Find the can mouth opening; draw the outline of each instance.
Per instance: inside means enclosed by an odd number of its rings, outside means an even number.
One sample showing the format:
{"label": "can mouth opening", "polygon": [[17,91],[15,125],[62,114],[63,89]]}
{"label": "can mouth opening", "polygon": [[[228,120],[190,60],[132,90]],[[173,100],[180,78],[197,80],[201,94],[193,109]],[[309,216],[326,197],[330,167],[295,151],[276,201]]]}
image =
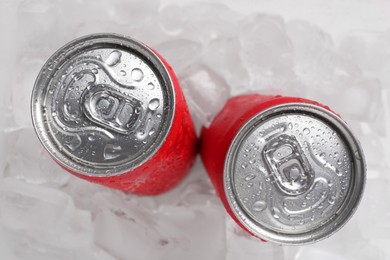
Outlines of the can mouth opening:
{"label": "can mouth opening", "polygon": [[[224,172],[224,184],[225,192],[229,205],[237,220],[249,231],[260,238],[280,244],[291,245],[311,244],[329,237],[338,231],[345,225],[355,212],[361,200],[365,184],[366,167],[362,150],[359,143],[344,121],[331,112],[321,107],[304,103],[289,103],[276,106],[261,112],[249,119],[236,135],[226,156]],[[349,156],[344,155],[345,161],[339,162],[335,156],[327,162],[321,160],[322,154],[316,143],[305,143],[305,133],[311,132],[305,126],[292,127],[290,132],[289,124],[283,124],[288,128],[278,133],[271,135],[256,152],[252,151],[245,153],[259,136],[266,125],[270,126],[272,122],[280,122],[275,119],[294,120],[296,116],[303,120],[304,116],[314,119],[309,121],[316,125],[315,119],[334,130],[335,134],[331,136],[333,145],[338,137],[341,145],[331,154],[337,154],[345,151]],[[343,172],[334,166],[336,160],[343,168],[344,176],[340,177]],[[249,158],[261,160],[252,165]],[[320,131],[320,140],[328,133]],[[292,134],[294,128],[300,129],[300,133]],[[315,151],[310,151],[310,144],[314,144]],[[273,127],[278,130],[280,125],[276,123]]]}
{"label": "can mouth opening", "polygon": [[37,77],[32,94],[31,111],[34,128],[42,144],[55,160],[72,172],[88,176],[114,176],[129,172],[149,160],[159,149],[169,133],[175,115],[175,94],[172,79],[165,65],[154,51],[141,43],[129,38],[114,34],[91,34],[68,43],[53,54],[45,64]]}

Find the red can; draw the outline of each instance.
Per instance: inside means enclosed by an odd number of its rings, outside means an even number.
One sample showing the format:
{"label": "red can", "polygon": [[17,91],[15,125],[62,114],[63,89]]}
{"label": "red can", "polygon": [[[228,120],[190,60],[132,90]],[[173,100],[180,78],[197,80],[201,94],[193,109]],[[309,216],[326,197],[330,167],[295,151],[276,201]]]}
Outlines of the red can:
{"label": "red can", "polygon": [[176,186],[186,175],[194,163],[197,143],[193,122],[190,116],[184,96],[172,68],[157,52],[139,42],[132,39],[113,34],[95,34],[76,39],[60,49],[46,62],[38,76],[32,94],[32,121],[39,139],[50,154],[64,169],[83,179],[128,192],[148,195],[162,193]]}
{"label": "red can", "polygon": [[228,213],[240,226],[251,234],[259,238],[281,244],[307,244],[321,240],[335,233],[351,218],[361,199],[365,183],[366,168],[362,151],[358,142],[343,120],[327,107],[313,101],[300,98],[251,94],[230,99],[208,128],[203,128],[201,138],[201,157],[211,180]]}

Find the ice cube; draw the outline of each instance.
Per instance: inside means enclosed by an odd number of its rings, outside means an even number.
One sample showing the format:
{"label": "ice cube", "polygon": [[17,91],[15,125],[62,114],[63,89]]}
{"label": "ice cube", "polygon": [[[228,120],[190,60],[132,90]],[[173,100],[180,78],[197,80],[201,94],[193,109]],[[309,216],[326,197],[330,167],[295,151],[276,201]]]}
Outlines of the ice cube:
{"label": "ice cube", "polygon": [[321,29],[316,26],[304,21],[296,20],[287,23],[287,33],[292,42],[294,53],[293,69],[298,81],[306,87],[305,96],[325,103],[334,100],[334,97],[341,96],[338,94],[353,85],[361,78],[362,72],[359,66],[342,53],[338,52],[330,36]]}
{"label": "ice cube", "polygon": [[389,180],[381,178],[377,179],[368,181],[366,190],[359,211],[361,213],[358,220],[360,226],[358,227],[362,230],[363,236],[367,239],[373,238],[380,239],[378,238],[390,240],[390,223],[387,221],[390,217],[390,210],[388,206],[388,202],[390,199],[390,192],[388,188],[390,184]]}
{"label": "ice cube", "polygon": [[192,3],[184,5],[176,5],[174,4],[165,6],[160,10],[159,19],[161,27],[166,34],[173,36],[180,36],[180,38],[191,39],[205,44],[211,40],[224,36],[235,36],[238,30],[238,21],[241,17],[241,16],[222,3],[218,2],[212,3],[202,3],[201,5]]}
{"label": "ice cube", "polygon": [[48,153],[43,147],[39,141],[34,131],[30,128],[26,128],[5,134],[6,137],[13,141],[9,143],[9,149],[7,152],[7,167],[5,171],[5,176],[24,180],[31,183],[40,184],[48,183],[50,186],[59,187],[65,185],[69,180],[70,174],[63,169],[56,163],[53,160]]}
{"label": "ice cube", "polygon": [[273,243],[263,242],[259,239],[251,236],[234,222],[231,218],[227,216],[225,221],[226,225],[226,241],[227,255],[226,259],[232,260],[239,259],[253,259],[262,258],[272,260],[283,260],[284,258],[283,247]]}
{"label": "ice cube", "polygon": [[333,42],[331,36],[325,32],[320,28],[306,21],[302,20],[291,20],[286,25],[286,31],[288,36],[292,43],[296,60],[297,59],[315,59],[319,57],[323,51],[333,48]]}
{"label": "ice cube", "polygon": [[[42,0],[36,1],[28,0],[26,1],[22,1],[18,7],[16,14],[18,30],[17,38],[21,52],[39,52],[43,50],[55,51],[55,49],[62,45],[66,34],[62,29],[60,21],[62,8],[58,8],[58,4],[54,2],[46,0]],[[30,26],[34,23],[34,27]]]}
{"label": "ice cube", "polygon": [[276,16],[256,14],[248,17],[241,23],[239,35],[241,44],[241,57],[250,75],[250,86],[258,90],[272,87],[285,85],[293,78],[292,67],[292,45],[286,33],[284,20],[280,17]]}
{"label": "ice cube", "polygon": [[385,32],[373,31],[356,31],[344,36],[340,44],[340,52],[344,53],[347,57],[355,62],[363,69],[369,74],[376,74],[381,73],[385,66],[389,61],[388,54],[390,52],[389,37]]}
{"label": "ice cube", "polygon": [[205,205],[197,205],[190,208],[186,207],[165,207],[158,213],[160,217],[157,229],[161,235],[160,245],[163,251],[156,251],[155,258],[159,258],[159,255],[164,255],[166,259],[186,259],[190,260],[205,259],[226,259],[225,255],[227,249],[225,239],[224,220],[225,212],[221,207],[217,206],[213,203],[209,203]]}
{"label": "ice cube", "polygon": [[42,260],[54,260],[52,259],[61,260],[66,260],[70,259],[79,260],[83,260],[87,259],[94,260],[112,260],[117,259],[107,253],[103,250],[95,246],[91,246],[84,248],[73,250],[57,248],[49,247],[44,244],[40,244],[26,240],[25,240],[16,247],[14,253],[18,258],[16,259]]}
{"label": "ice cube", "polygon": [[295,259],[298,260],[310,260],[314,259],[319,260],[330,260],[328,259],[337,260],[345,260],[349,259],[344,257],[345,256],[341,256],[332,252],[325,250],[310,248],[303,248],[297,255]]}
{"label": "ice cube", "polygon": [[[383,112],[383,105],[381,96],[382,90],[380,83],[377,79],[363,79],[358,81],[354,84],[340,89],[338,94],[334,96],[334,100],[329,101],[334,109],[344,116],[362,122],[370,122],[372,127],[374,122],[381,124],[375,128],[381,129],[385,129],[385,122]],[[378,116],[381,120],[377,121]]]}
{"label": "ice cube", "polygon": [[[135,259],[170,259],[174,258],[199,259],[222,259],[224,242],[223,232],[224,224],[220,221],[225,213],[221,206],[210,201],[189,206],[185,204],[165,204],[161,203],[158,207],[151,210],[148,205],[144,205],[145,200],[150,200],[154,198],[136,198],[131,195],[101,193],[94,197],[94,203],[100,206],[95,223],[95,243],[117,258],[124,258],[129,256],[128,245],[132,244],[137,250],[131,253]],[[205,235],[215,241],[212,245],[204,239]],[[198,252],[198,248],[203,248],[202,252]],[[130,238],[128,234],[133,234]]]}
{"label": "ice cube", "polygon": [[386,142],[387,144],[386,139],[380,138],[376,135],[372,133],[363,136],[360,141],[365,155],[366,162],[369,168],[373,166],[381,166],[386,168],[388,164],[385,157],[386,153],[385,152],[386,147],[387,149]]}
{"label": "ice cube", "polygon": [[212,69],[204,65],[196,64],[187,69],[185,73],[180,76],[182,87],[190,109],[195,118],[195,123],[208,127],[211,123],[213,119],[223,106],[230,96],[230,89],[227,83],[221,76],[216,74]]}
{"label": "ice cube", "polygon": [[183,22],[184,24],[186,18],[186,14],[183,12],[183,8],[181,6],[177,5],[167,5],[169,6],[162,7],[159,11],[158,16],[159,20],[158,25],[166,34],[172,36],[176,36],[182,33],[183,31]]}
{"label": "ice cube", "polygon": [[24,13],[30,13],[43,14],[47,13],[50,9],[51,5],[51,2],[48,0],[39,0],[37,1],[28,0],[20,2],[19,7],[19,11],[23,12]]}
{"label": "ice cube", "polygon": [[31,114],[30,110],[31,104],[31,96],[33,87],[36,79],[40,70],[44,63],[44,60],[35,56],[36,57],[26,54],[21,58],[19,65],[19,69],[17,72],[16,81],[17,87],[12,88],[12,107],[14,119],[18,127],[31,127]]}
{"label": "ice cube", "polygon": [[151,227],[151,223],[147,223],[141,219],[135,219],[131,217],[126,217],[122,211],[114,212],[108,209],[104,209],[97,214],[94,225],[95,225],[95,243],[102,248],[115,257],[121,259],[126,259],[130,257],[136,259],[151,259],[150,256],[156,250],[159,245],[159,234]]}
{"label": "ice cube", "polygon": [[72,199],[67,194],[55,189],[37,185],[30,184],[9,178],[5,178],[0,183],[0,221],[3,226],[15,230],[33,230],[54,229],[59,226],[64,225],[74,213],[75,208]]}
{"label": "ice cube", "polygon": [[202,56],[202,61],[206,64],[212,68],[228,82],[231,87],[232,93],[230,94],[235,95],[240,94],[246,92],[250,88],[249,81],[249,75],[247,70],[244,66],[243,62],[240,56],[241,47],[241,43],[237,37],[220,37],[210,41],[204,49]]}
{"label": "ice cube", "polygon": [[101,1],[101,3],[106,5],[107,20],[113,21],[119,25],[124,25],[143,26],[145,22],[153,20],[157,15],[157,10],[159,5],[159,1],[119,1],[115,4],[109,3],[105,1]]}
{"label": "ice cube", "polygon": [[185,71],[187,67],[195,62],[200,58],[198,54],[202,52],[202,45],[199,43],[191,40],[183,39],[176,39],[174,40],[170,40],[156,46],[155,48],[167,61],[172,67],[177,75],[179,75]]}
{"label": "ice cube", "polygon": [[15,260],[19,260],[20,259],[15,256],[14,251],[18,244],[21,237],[20,233],[15,232],[11,230],[5,228],[0,225],[0,257],[3,259]]}
{"label": "ice cube", "polygon": [[[106,206],[109,204],[100,205],[99,200],[95,198],[98,197],[102,194],[106,195],[107,194],[111,194],[114,196],[122,193],[122,192],[94,183],[81,179],[75,176],[71,176],[67,185],[62,190],[66,191],[74,200],[75,205],[79,208],[90,212],[94,214],[94,213],[98,212],[101,208]],[[113,198],[114,201],[117,198]]]}

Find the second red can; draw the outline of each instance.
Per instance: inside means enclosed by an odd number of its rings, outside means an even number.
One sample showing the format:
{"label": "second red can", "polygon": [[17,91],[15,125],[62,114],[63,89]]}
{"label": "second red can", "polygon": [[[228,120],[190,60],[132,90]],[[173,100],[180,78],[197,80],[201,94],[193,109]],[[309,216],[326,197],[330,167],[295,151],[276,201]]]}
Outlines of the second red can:
{"label": "second red can", "polygon": [[201,143],[201,157],[211,180],[228,213],[241,227],[256,237],[281,244],[306,244],[316,242],[332,235],[343,227],[356,210],[361,199],[365,183],[366,170],[363,153],[357,140],[343,120],[327,107],[310,100],[299,98],[251,94],[230,99],[209,127],[202,130]]}
{"label": "second red can", "polygon": [[141,43],[129,38],[113,34],[94,34],[77,39],[67,44],[55,53],[45,64],[37,78],[32,95],[32,116],[34,127],[41,142],[54,159],[66,170],[83,179],[125,191],[140,194],[159,194],[172,188],[180,182],[192,167],[196,154],[196,137],[193,122],[190,116],[184,96],[172,68],[158,53]]}

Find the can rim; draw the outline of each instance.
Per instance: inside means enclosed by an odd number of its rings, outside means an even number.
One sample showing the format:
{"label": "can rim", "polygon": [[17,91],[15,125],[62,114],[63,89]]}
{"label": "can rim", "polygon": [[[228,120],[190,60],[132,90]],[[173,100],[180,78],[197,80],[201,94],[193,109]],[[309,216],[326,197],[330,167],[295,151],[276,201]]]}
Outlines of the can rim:
{"label": "can rim", "polygon": [[[366,181],[366,165],[364,155],[360,143],[344,121],[335,114],[324,108],[306,103],[293,102],[285,104],[279,105],[267,109],[258,113],[250,118],[240,129],[235,136],[230,146],[225,159],[223,176],[224,190],[230,208],[238,221],[249,231],[256,236],[265,240],[283,245],[304,245],[311,244],[325,239],[336,233],[345,226],[355,213],[362,199]],[[352,156],[354,169],[351,178],[351,187],[345,200],[336,213],[336,217],[319,228],[300,234],[285,234],[271,230],[262,225],[251,218],[239,201],[235,192],[232,167],[237,153],[237,149],[253,128],[255,126],[275,115],[286,111],[303,112],[314,115],[321,118],[328,124],[332,125],[343,137]]]}
{"label": "can rim", "polygon": [[[172,127],[176,110],[176,97],[172,78],[165,64],[159,56],[150,48],[144,44],[130,37],[118,34],[110,33],[98,33],[83,36],[75,39],[67,43],[56,51],[45,63],[39,73],[33,87],[31,98],[31,115],[33,127],[41,143],[53,158],[61,165],[72,172],[86,176],[93,177],[106,177],[122,175],[129,172],[142,165],[155,155],[164,143]],[[123,165],[111,167],[109,170],[104,168],[93,168],[85,164],[82,164],[67,157],[58,149],[50,139],[49,131],[44,124],[44,118],[41,107],[43,99],[42,92],[50,83],[56,71],[51,65],[56,63],[56,67],[60,67],[63,62],[77,54],[85,50],[89,50],[95,44],[106,45],[110,47],[114,46],[120,49],[128,50],[140,56],[156,73],[156,75],[166,90],[164,95],[168,98],[167,107],[171,107],[167,114],[167,118],[161,128],[163,132],[147,150],[151,150],[147,156],[141,156],[130,162]]]}

